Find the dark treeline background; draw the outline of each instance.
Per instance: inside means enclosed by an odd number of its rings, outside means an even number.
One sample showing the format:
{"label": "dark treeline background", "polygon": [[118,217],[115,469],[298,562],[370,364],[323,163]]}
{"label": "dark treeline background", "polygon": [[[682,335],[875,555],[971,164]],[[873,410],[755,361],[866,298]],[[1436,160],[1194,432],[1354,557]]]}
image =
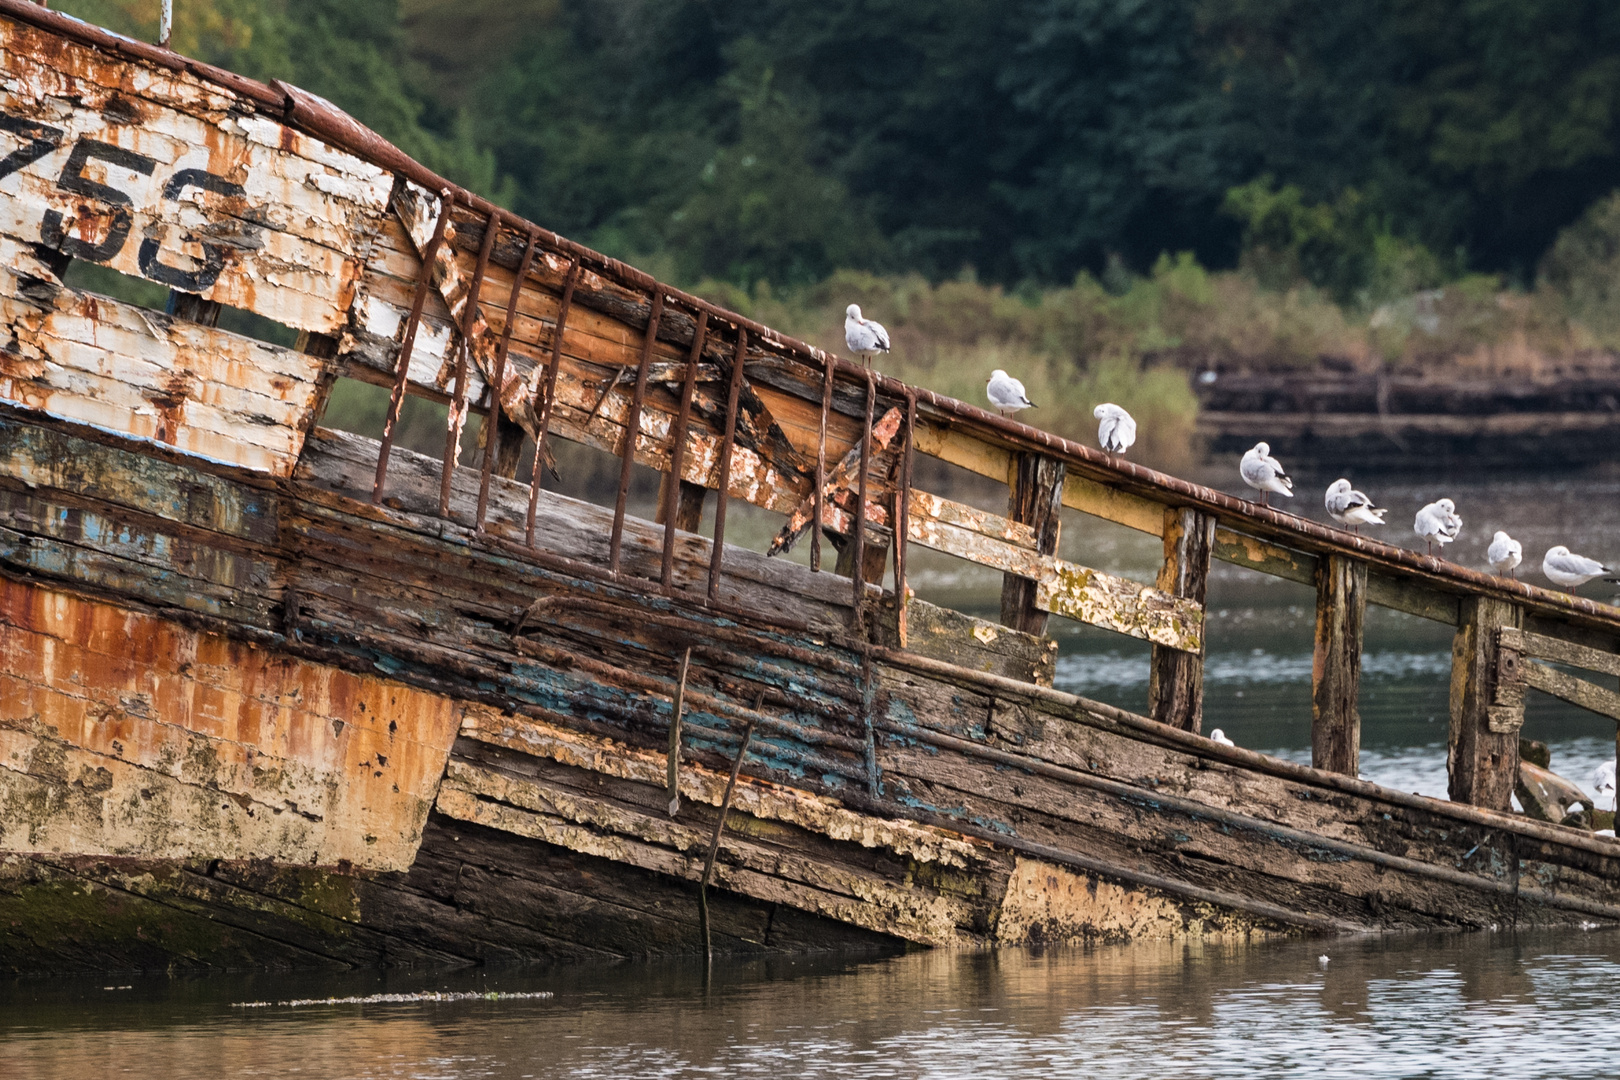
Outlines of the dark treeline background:
{"label": "dark treeline background", "polygon": [[[1620,170],[1620,5],[1603,0],[1003,0],[179,0],[178,46],[256,76],[286,78],[332,99],[419,156],[552,228],[618,255],[661,258],[683,280],[812,282],[839,268],[918,271],[937,281],[970,267],[986,281],[1068,283],[1080,269],[1146,271],[1162,251],[1191,250],[1209,268],[1236,264],[1246,231],[1283,231],[1308,279],[1344,295],[1367,285],[1394,246],[1407,275],[1438,277],[1472,268],[1527,283],[1558,231],[1615,186]],[[80,0],[60,6],[97,21],[149,36],[158,0]]]}

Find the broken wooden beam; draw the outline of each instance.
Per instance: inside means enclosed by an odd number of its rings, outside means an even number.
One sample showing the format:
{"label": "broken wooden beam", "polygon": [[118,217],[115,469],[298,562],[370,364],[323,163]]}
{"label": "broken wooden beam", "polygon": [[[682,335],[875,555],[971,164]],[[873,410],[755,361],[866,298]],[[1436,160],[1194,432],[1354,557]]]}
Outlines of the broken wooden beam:
{"label": "broken wooden beam", "polygon": [[1319,560],[1312,679],[1312,766],[1350,776],[1358,776],[1360,725],[1358,702],[1366,595],[1367,565],[1335,555]]}

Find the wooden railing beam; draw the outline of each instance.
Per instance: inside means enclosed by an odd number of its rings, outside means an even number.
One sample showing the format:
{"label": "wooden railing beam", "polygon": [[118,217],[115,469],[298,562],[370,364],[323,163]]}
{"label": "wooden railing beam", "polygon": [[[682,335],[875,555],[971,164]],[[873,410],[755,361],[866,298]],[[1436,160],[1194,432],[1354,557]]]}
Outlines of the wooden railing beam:
{"label": "wooden railing beam", "polygon": [[[1156,587],[1176,597],[1204,605],[1214,544],[1215,518],[1188,508],[1166,508],[1164,512],[1164,557]],[[1198,652],[1186,651],[1155,644],[1150,655],[1149,715],[1155,720],[1183,730],[1197,732],[1201,730],[1203,694],[1204,636],[1201,632]]]}
{"label": "wooden railing beam", "polygon": [[1360,719],[1357,711],[1365,610],[1367,599],[1367,564],[1336,555],[1319,560],[1312,681],[1312,766],[1354,777],[1359,774]]}
{"label": "wooden railing beam", "polygon": [[[1034,530],[1035,550],[1042,555],[1055,555],[1059,544],[1061,525],[1061,501],[1066,470],[1062,462],[1046,456],[1026,453],[1018,456],[1013,484],[1010,492],[1008,517],[1013,521],[1030,526]],[[1037,635],[1045,634],[1049,615],[1036,606],[1037,582],[1027,577],[1004,573],[1001,602],[1001,623],[1016,630]]]}
{"label": "wooden railing beam", "polygon": [[[1508,813],[1518,767],[1518,724],[1513,723],[1515,708],[1510,701],[1498,704],[1498,683],[1506,692],[1514,679],[1499,679],[1498,633],[1501,628],[1522,626],[1523,608],[1488,596],[1464,597],[1460,607],[1460,622],[1453,642],[1448,749],[1448,794],[1452,800]],[[1516,718],[1522,723],[1522,688],[1516,708]]]}

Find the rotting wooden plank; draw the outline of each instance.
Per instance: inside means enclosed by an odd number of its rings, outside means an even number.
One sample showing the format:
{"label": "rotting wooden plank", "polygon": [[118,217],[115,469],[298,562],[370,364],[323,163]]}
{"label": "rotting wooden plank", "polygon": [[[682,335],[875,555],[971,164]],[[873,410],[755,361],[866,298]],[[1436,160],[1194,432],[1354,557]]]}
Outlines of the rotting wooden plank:
{"label": "rotting wooden plank", "polygon": [[1336,555],[1319,561],[1312,675],[1312,765],[1316,768],[1352,776],[1359,776],[1360,719],[1357,707],[1362,654],[1367,572],[1366,564]]}
{"label": "rotting wooden plank", "polygon": [[1373,567],[1368,567],[1367,598],[1368,603],[1454,626],[1459,623],[1462,594],[1433,588],[1417,580],[1393,575]]}
{"label": "rotting wooden plank", "polygon": [[907,651],[974,670],[985,671],[1037,685],[1052,686],[1059,643],[1049,637],[1033,635],[913,598],[908,601],[908,635],[903,646],[899,639],[896,608],[891,597],[886,597],[873,624],[873,635],[878,644]]}
{"label": "rotting wooden plank", "polygon": [[[1024,453],[1018,456],[1015,481],[1009,494],[1009,518],[1030,528],[1034,548],[1038,554],[1052,556],[1058,549],[1061,528],[1060,501],[1064,486],[1065,467],[1062,461],[1043,455]],[[1004,573],[1001,600],[1001,622],[1010,628],[1036,635],[1045,634],[1048,614],[1035,605],[1036,582],[1026,576]]]}
{"label": "rotting wooden plank", "polygon": [[1463,599],[1460,622],[1453,641],[1450,689],[1450,721],[1448,743],[1448,794],[1453,801],[1508,812],[1518,765],[1518,731],[1494,731],[1490,719],[1497,673],[1497,633],[1500,627],[1517,627],[1523,619],[1522,607],[1488,597],[1470,597]]}
{"label": "rotting wooden plank", "polygon": [[196,528],[262,543],[273,543],[277,534],[278,496],[157,458],[24,423],[0,414],[0,477],[34,488],[93,493],[98,500]]}
{"label": "rotting wooden plank", "polygon": [[1316,573],[1317,558],[1313,555],[1282,547],[1260,538],[1217,525],[1214,540],[1213,556],[1223,561],[1295,582],[1314,585]]}
{"label": "rotting wooden plank", "polygon": [[0,317],[11,333],[11,348],[0,352],[0,399],[132,438],[156,442],[226,464],[283,477],[291,472],[313,409],[324,362],[320,358],[44,282],[24,284],[14,274],[0,269]]}
{"label": "rotting wooden plank", "polygon": [[1035,604],[1041,609],[1190,653],[1203,651],[1204,615],[1202,604],[1083,566],[1054,559],[1051,573],[1039,580]]}
{"label": "rotting wooden plank", "polygon": [[1620,676],[1620,655],[1555,637],[1504,625],[1498,633],[1501,646],[1523,653],[1527,657],[1552,661],[1610,675]]}
{"label": "rotting wooden plank", "polygon": [[0,256],[6,265],[47,281],[59,280],[35,243],[263,315],[301,330],[336,332],[353,297],[361,263],[393,179],[382,170],[253,112],[243,112],[237,100],[193,75],[107,61],[92,49],[17,23],[0,23],[0,55],[10,78],[0,93],[0,110],[28,125],[53,148],[8,177],[8,197],[0,197]]}
{"label": "rotting wooden plank", "polygon": [[1529,687],[1613,719],[1620,720],[1620,694],[1535,661],[1527,661],[1524,665],[1523,679]]}
{"label": "rotting wooden plank", "polygon": [[[1213,517],[1188,508],[1165,508],[1163,531],[1164,556],[1156,584],[1162,593],[1198,604],[1200,615],[1207,593],[1215,524]],[[1173,648],[1155,643],[1150,656],[1149,717],[1185,731],[1201,731],[1203,696],[1203,652],[1201,633],[1199,649]]]}
{"label": "rotting wooden plank", "polygon": [[1062,505],[1156,536],[1162,536],[1164,527],[1164,504],[1108,486],[1071,470],[1064,479]]}

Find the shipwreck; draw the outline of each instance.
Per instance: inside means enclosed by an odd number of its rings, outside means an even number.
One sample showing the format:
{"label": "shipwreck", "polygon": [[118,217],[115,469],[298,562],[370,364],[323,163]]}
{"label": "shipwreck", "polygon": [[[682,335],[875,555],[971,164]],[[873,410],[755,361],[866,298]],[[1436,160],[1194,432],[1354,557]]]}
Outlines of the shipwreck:
{"label": "shipwreck", "polygon": [[[0,1],[0,970],[543,962],[690,952],[1010,944],[1620,921],[1620,847],[1610,836],[1512,811],[1526,692],[1533,689],[1620,718],[1620,609],[1483,574],[1232,498],[873,373],[654,280],[450,185],[323,100],[283,83],[263,85],[18,0]],[[1200,731],[1206,583],[1214,559],[1315,586],[1317,598],[1311,768],[1210,741]],[[1454,625],[1448,802],[1359,780],[1357,699],[1363,616],[1369,603]],[[1051,617],[1079,620],[1152,642],[1150,716],[1054,690]],[[1062,507],[1163,539],[1163,569],[1150,586],[1057,557]],[[907,552],[920,544],[1006,575],[999,622],[925,604],[907,590]],[[604,506],[545,490],[557,439],[616,454],[622,482]],[[327,429],[321,412],[339,377],[389,388],[390,429],[380,441]],[[925,456],[1008,485],[1005,515],[952,501],[912,483]],[[727,509],[745,502],[781,516],[779,543],[810,547],[809,567],[727,542]],[[171,289],[167,315],[71,286],[72,263],[88,261]],[[448,405],[445,454],[432,458],[392,445],[406,394]],[[629,513],[627,480],[638,465],[664,476],[657,522]],[[227,306],[298,331],[293,348],[222,329]],[[460,461],[460,425],[484,416],[483,447]]]}

